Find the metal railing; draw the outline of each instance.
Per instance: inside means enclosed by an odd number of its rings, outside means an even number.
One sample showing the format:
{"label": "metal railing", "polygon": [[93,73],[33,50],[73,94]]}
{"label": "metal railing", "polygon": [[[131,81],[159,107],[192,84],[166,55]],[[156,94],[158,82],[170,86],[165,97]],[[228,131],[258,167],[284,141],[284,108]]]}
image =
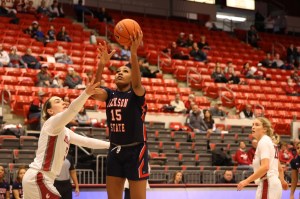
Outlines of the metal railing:
{"label": "metal railing", "polygon": [[95,184],[95,175],[93,170],[89,169],[76,169],[77,173],[78,181],[79,184]]}
{"label": "metal railing", "polygon": [[[103,184],[104,182],[104,162],[107,156],[108,155],[99,155],[101,154],[97,155],[96,160],[96,184],[100,184],[98,183]],[[100,183],[99,180],[99,159],[101,159],[101,165],[100,169],[101,167],[100,173],[101,171],[100,179],[101,177]]]}
{"label": "metal railing", "polygon": [[[197,83],[201,83],[202,78],[201,73],[196,70],[192,68],[189,68],[186,74],[187,78],[187,86],[191,87],[190,86],[191,81],[192,82]],[[191,72],[194,72],[192,73],[198,75],[199,79],[193,78],[195,77],[190,76]]]}
{"label": "metal railing", "polygon": [[158,53],[157,62],[157,64],[158,70],[161,70],[160,66],[161,56],[165,56],[164,57],[169,59],[170,61],[170,65],[172,60],[170,55],[161,51]]}
{"label": "metal railing", "polygon": [[[223,86],[219,88],[219,96],[222,101],[222,98],[224,98],[227,102],[232,103],[234,102],[235,98],[234,92],[229,88],[227,86]],[[225,89],[227,91],[231,94],[232,98],[230,98],[222,93]]]}

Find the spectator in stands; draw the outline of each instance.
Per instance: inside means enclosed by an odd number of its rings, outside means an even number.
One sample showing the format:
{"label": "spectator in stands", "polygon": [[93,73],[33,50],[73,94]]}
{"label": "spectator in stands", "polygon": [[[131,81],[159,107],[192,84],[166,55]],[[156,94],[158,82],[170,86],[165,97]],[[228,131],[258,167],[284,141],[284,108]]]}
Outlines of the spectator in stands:
{"label": "spectator in stands", "polygon": [[19,1],[21,0],[15,0],[13,3],[13,4],[12,8],[16,10],[18,13],[23,12],[24,12],[25,8],[25,4],[26,6],[25,1],[26,0]]}
{"label": "spectator in stands", "polygon": [[239,167],[240,166],[249,166],[251,162],[250,161],[248,157],[248,155],[246,151],[246,146],[244,142],[242,141],[240,141],[239,146],[240,148],[236,151],[235,155],[235,159]]}
{"label": "spectator in stands", "polygon": [[27,52],[22,56],[22,60],[24,61],[24,64],[26,68],[38,69],[40,68],[40,64],[38,60],[33,56],[32,57],[32,53],[31,48],[29,48],[25,51]]}
{"label": "spectator in stands", "polygon": [[25,30],[24,28],[23,33],[28,34],[26,35],[30,35],[31,38],[33,35],[33,28],[31,24],[30,26],[28,26]]}
{"label": "spectator in stands", "polygon": [[193,34],[189,34],[188,39],[186,41],[186,47],[192,47],[194,42]]}
{"label": "spectator in stands", "polygon": [[78,180],[73,157],[69,154],[67,154],[67,155],[62,166],[60,173],[56,178],[54,182],[54,185],[61,196],[61,199],[72,199],[72,188],[71,179],[75,186],[75,195],[78,196],[79,196],[80,193]]}
{"label": "spectator in stands", "polygon": [[64,25],[61,29],[60,33],[59,31],[56,37],[57,41],[63,41],[70,42],[72,41],[67,32],[66,31],[65,27]]}
{"label": "spectator in stands", "polygon": [[143,59],[139,59],[139,63],[141,74],[142,77],[151,78],[156,78],[156,74],[159,73],[159,70],[156,70],[152,72],[149,67],[149,62],[148,64],[147,60]]}
{"label": "spectator in stands", "polygon": [[219,62],[217,62],[213,73],[211,74],[211,78],[213,79],[215,83],[227,83],[227,80],[223,72]]}
{"label": "spectator in stands", "polygon": [[217,101],[219,102],[215,103],[214,107],[212,107],[211,106],[210,111],[212,115],[213,116],[226,117],[226,113],[224,111],[222,106],[222,102],[221,101]]}
{"label": "spectator in stands", "polygon": [[205,61],[207,60],[207,56],[205,52],[204,52],[198,47],[197,42],[194,42],[192,46],[192,48],[190,52],[190,56],[194,58],[194,60],[199,61]]}
{"label": "spectator in stands", "polygon": [[59,4],[57,0],[54,0],[52,5],[49,8],[51,18],[61,17],[62,19],[65,15],[64,12],[62,8],[61,4]]}
{"label": "spectator in stands", "polygon": [[32,37],[33,37],[38,29],[39,25],[38,21],[33,21],[32,24]]}
{"label": "spectator in stands", "polygon": [[183,173],[180,171],[176,171],[174,174],[173,179],[168,183],[171,184],[183,184],[184,183],[183,180]]}
{"label": "spectator in stands", "polygon": [[97,39],[95,33],[96,35],[95,31],[91,31],[90,38],[90,44],[94,44],[97,45]]}
{"label": "spectator in stands", "polygon": [[201,40],[202,41],[198,42],[198,46],[201,50],[206,49],[206,50],[210,50],[210,47],[207,41],[206,42],[206,37],[205,36],[201,36]]}
{"label": "spectator in stands", "polygon": [[56,88],[63,88],[64,86],[64,81],[61,77],[60,73],[59,73],[55,75],[52,82],[51,87]]}
{"label": "spectator in stands", "polygon": [[10,61],[8,65],[9,67],[18,68],[22,68],[24,67],[24,63],[20,55],[19,55],[17,51],[17,47],[16,46],[12,46],[11,48],[11,52],[9,53],[9,57]]}
{"label": "spectator in stands", "polygon": [[239,115],[241,119],[245,119],[245,118],[249,119],[253,119],[255,118],[255,114],[253,113],[251,104],[246,104],[245,108],[241,111]]}
{"label": "spectator in stands", "polygon": [[37,11],[33,4],[33,2],[34,1],[30,0],[25,8],[25,12],[29,14],[36,15],[37,12],[35,11]]}
{"label": "spectator in stands", "polygon": [[78,73],[75,72],[74,68],[70,67],[68,69],[68,73],[65,80],[64,85],[67,86],[72,89],[76,88],[80,88],[80,87],[82,84],[82,80]]}
{"label": "spectator in stands", "polygon": [[30,120],[34,120],[36,122],[31,123],[31,130],[38,130],[38,132],[41,128],[41,113],[43,102],[43,98],[45,94],[43,91],[39,91],[38,93],[38,97],[34,98],[30,105],[28,116],[29,121]]}
{"label": "spectator in stands", "polygon": [[300,77],[298,73],[298,69],[294,69],[293,73],[290,75],[290,78],[296,82],[296,83],[299,82],[300,82]]}
{"label": "spectator in stands", "polygon": [[80,111],[78,113],[75,119],[77,122],[79,126],[91,126],[92,123],[90,118],[89,117],[86,112],[86,110],[83,106]]}
{"label": "spectator in stands", "polygon": [[271,54],[270,53],[266,53],[266,55],[265,59],[261,60],[260,62],[264,67],[268,68],[272,68],[272,64],[273,62],[271,58]]}
{"label": "spectator in stands", "polygon": [[53,25],[51,25],[50,28],[47,33],[47,38],[49,42],[53,42],[56,41],[56,32]]}
{"label": "spectator in stands", "polygon": [[177,44],[175,43],[177,42],[172,42],[171,45],[171,47],[164,50],[164,52],[169,53],[173,59],[175,59],[188,60],[189,58],[189,56],[184,54],[184,52],[178,48]]}
{"label": "spectator in stands", "polygon": [[171,101],[170,105],[174,107],[174,112],[179,113],[184,113],[186,112],[186,108],[183,101],[180,98],[180,94],[176,94],[175,97],[175,99]]}
{"label": "spectator in stands", "polygon": [[266,18],[264,22],[265,24],[265,31],[269,33],[273,33],[274,29],[274,25],[275,21],[273,16],[270,15],[270,16]]}
{"label": "spectator in stands", "polygon": [[280,134],[279,136],[276,132],[275,134],[273,134],[272,138],[271,136],[272,141],[274,144],[274,145],[278,147],[280,144]]}
{"label": "spectator in stands", "polygon": [[47,16],[50,16],[50,12],[48,8],[46,6],[46,1],[44,0],[42,0],[40,5],[37,9],[37,14],[39,15],[39,19],[40,18]]}
{"label": "spectator in stands", "polygon": [[128,61],[129,61],[131,56],[131,52],[128,46],[124,46],[121,51],[120,56],[121,54],[121,60]]}
{"label": "spectator in stands", "polygon": [[186,47],[186,43],[185,34],[184,32],[181,32],[178,37],[177,41],[176,42],[177,46],[182,47]]}
{"label": "spectator in stands", "polygon": [[43,43],[45,46],[47,42],[45,41],[47,40],[43,32],[42,31],[42,27],[40,26],[39,25],[37,31],[35,31],[35,35],[34,33],[33,38],[34,38],[38,41]]}
{"label": "spectator in stands", "polygon": [[295,44],[290,44],[290,45],[287,49],[287,57],[288,63],[294,64],[297,59],[297,53],[298,55],[297,48],[293,45]]}
{"label": "spectator in stands", "polygon": [[254,25],[252,25],[251,24],[250,29],[247,33],[247,42],[252,46],[256,48],[258,48],[258,43],[259,39],[260,39],[257,31]]}
{"label": "spectator in stands", "polygon": [[292,154],[288,149],[287,144],[286,142],[282,142],[280,147],[279,156],[279,160],[281,164],[289,165],[292,159],[293,159],[293,155]]}
{"label": "spectator in stands", "polygon": [[68,56],[62,46],[59,46],[57,47],[57,51],[54,55],[54,57],[57,63],[72,64],[73,64],[73,62],[71,58],[69,57],[71,56]]}
{"label": "spectator in stands", "polygon": [[281,59],[280,56],[280,54],[278,53],[276,53],[272,63],[272,67],[275,68],[279,68],[283,67],[284,63]]}
{"label": "spectator in stands", "polygon": [[187,118],[187,124],[194,132],[199,133],[205,133],[208,131],[202,127],[206,126],[206,124],[204,122],[203,117],[204,117],[202,112],[199,108],[197,104],[194,104],[192,107],[192,112],[190,113],[189,114]]}
{"label": "spectator in stands", "polygon": [[0,46],[0,67],[7,66],[9,64],[10,60],[8,53],[3,49],[3,45],[1,43]]}
{"label": "spectator in stands", "polygon": [[41,87],[51,87],[52,82],[52,80],[53,82],[52,77],[50,72],[48,72],[48,63],[47,65],[46,63],[41,65],[41,70],[37,75],[37,82],[36,86]]}
{"label": "spectator in stands", "polygon": [[2,1],[1,3],[0,10],[0,16],[9,17],[16,17],[14,16],[18,13],[17,12],[15,9],[11,9],[6,6],[6,1]]}
{"label": "spectator in stands", "polygon": [[107,11],[105,7],[102,7],[100,11],[99,7],[96,12],[95,10],[94,13],[95,17],[99,19],[100,22],[113,23],[113,19],[112,18]]}
{"label": "spectator in stands", "polygon": [[288,78],[287,80],[287,84],[284,88],[284,89],[286,93],[286,95],[293,96],[299,96],[299,94],[296,88],[296,86],[292,79]]}
{"label": "spectator in stands", "polygon": [[83,22],[83,16],[84,12],[90,13],[91,11],[83,5],[83,1],[81,0],[79,0],[77,5],[74,6],[74,9],[77,19],[78,22]]}
{"label": "spectator in stands", "polygon": [[267,79],[266,74],[262,67],[262,65],[263,64],[259,63],[258,62],[256,70],[253,74],[253,77],[254,79],[265,80]]}
{"label": "spectator in stands", "polygon": [[12,186],[12,193],[13,197],[11,198],[16,199],[21,199],[23,198],[23,194],[22,181],[23,177],[26,172],[26,167],[22,166],[20,166],[17,172],[17,177],[15,181]]}
{"label": "spectator in stands", "polygon": [[191,111],[192,107],[193,104],[194,106],[195,102],[195,95],[193,94],[189,94],[188,99],[184,104],[187,110],[187,114],[188,113]]}
{"label": "spectator in stands", "polygon": [[256,139],[254,137],[251,142],[251,146],[252,145],[250,149],[249,149],[247,153],[250,164],[252,164],[254,156],[255,156],[255,152],[257,147],[257,143],[258,143]]}
{"label": "spectator in stands", "polygon": [[227,65],[227,67],[225,69],[225,74],[224,74],[228,84],[240,84],[241,82],[239,77],[234,70],[234,67],[232,66],[232,62],[228,62]]}
{"label": "spectator in stands", "polygon": [[249,62],[246,62],[246,64],[245,62],[241,71],[241,75],[245,77],[247,77],[248,73],[249,73],[250,67]]}
{"label": "spectator in stands", "polygon": [[8,183],[6,182],[5,177],[5,170],[3,166],[1,164],[0,166],[0,190],[1,190],[0,194],[0,198],[6,199],[10,199],[10,187]]}
{"label": "spectator in stands", "polygon": [[214,132],[216,133],[220,133],[220,130],[217,128],[216,127],[214,119],[211,117],[213,116],[210,110],[204,110],[204,116],[203,120],[204,122],[201,128],[204,131],[206,131],[208,136],[212,133]]}
{"label": "spectator in stands", "polygon": [[236,180],[234,178],[233,171],[231,170],[225,170],[224,173],[223,177],[219,179],[217,183],[220,184],[231,184],[236,183]]}

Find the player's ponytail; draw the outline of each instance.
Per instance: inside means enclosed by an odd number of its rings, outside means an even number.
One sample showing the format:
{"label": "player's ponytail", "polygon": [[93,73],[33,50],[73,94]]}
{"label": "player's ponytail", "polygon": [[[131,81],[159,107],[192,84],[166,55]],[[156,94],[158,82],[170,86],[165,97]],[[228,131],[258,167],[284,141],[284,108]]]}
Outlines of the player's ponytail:
{"label": "player's ponytail", "polygon": [[47,110],[51,108],[51,101],[50,103],[51,96],[45,103],[43,107],[42,114],[42,119],[46,121],[46,120],[50,118],[51,116],[48,112]]}
{"label": "player's ponytail", "polygon": [[266,130],[266,134],[270,137],[272,138],[273,136],[274,131],[272,127],[271,123],[267,118],[263,117],[259,117],[257,118],[262,124],[262,125]]}

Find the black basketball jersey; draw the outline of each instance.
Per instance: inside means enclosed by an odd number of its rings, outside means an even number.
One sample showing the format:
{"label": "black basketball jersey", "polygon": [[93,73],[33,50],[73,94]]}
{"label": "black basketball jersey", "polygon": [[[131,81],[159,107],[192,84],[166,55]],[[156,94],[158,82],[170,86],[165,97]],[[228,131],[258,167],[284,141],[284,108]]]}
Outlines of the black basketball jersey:
{"label": "black basketball jersey", "polygon": [[107,124],[109,129],[109,133],[110,141],[115,144],[123,145],[130,144],[136,142],[145,142],[147,138],[146,137],[146,128],[144,125],[144,121],[147,110],[147,106],[145,102],[145,96],[138,96],[134,93],[133,88],[125,92],[121,92],[116,90],[112,90],[108,88],[104,88],[106,91],[108,96],[106,102],[106,108]]}

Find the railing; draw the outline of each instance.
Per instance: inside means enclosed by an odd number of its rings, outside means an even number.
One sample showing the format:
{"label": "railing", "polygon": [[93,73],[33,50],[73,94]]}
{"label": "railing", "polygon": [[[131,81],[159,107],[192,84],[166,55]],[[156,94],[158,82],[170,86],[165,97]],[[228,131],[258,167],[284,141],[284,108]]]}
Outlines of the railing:
{"label": "railing", "polygon": [[285,52],[286,52],[286,50],[285,46],[281,43],[277,41],[275,42],[273,42],[272,45],[272,55],[274,58],[275,54],[275,49],[277,45],[279,47],[283,49],[280,49]]}
{"label": "railing", "polygon": [[160,66],[160,62],[161,60],[160,59],[162,55],[167,58],[169,58],[170,62],[171,65],[171,60],[172,60],[169,54],[165,53],[161,51],[158,53],[157,62],[158,70],[161,70]]}
{"label": "railing", "polygon": [[[234,92],[229,88],[225,86],[223,86],[219,88],[219,95],[222,101],[222,98],[224,98],[227,102],[232,103],[234,102],[235,98]],[[223,89],[227,91],[232,95],[232,99],[231,99],[227,96],[222,94],[222,90],[223,92],[222,88]]]}
{"label": "railing", "polygon": [[[104,163],[106,156],[107,155],[97,155],[96,160],[96,184],[100,184],[98,183],[103,184],[104,182]],[[101,157],[101,176],[100,174],[101,179],[99,183],[99,160]]]}
{"label": "railing", "polygon": [[[186,74],[187,78],[187,86],[191,87],[190,86],[190,84],[191,82],[200,83],[202,79],[201,73],[200,73],[196,70],[192,68],[189,68]],[[190,76],[191,72],[194,72],[192,73],[198,75],[199,79],[193,78],[195,77]]]}
{"label": "railing", "polygon": [[78,183],[81,184],[95,184],[95,175],[93,170],[89,169],[76,169],[78,178]]}

